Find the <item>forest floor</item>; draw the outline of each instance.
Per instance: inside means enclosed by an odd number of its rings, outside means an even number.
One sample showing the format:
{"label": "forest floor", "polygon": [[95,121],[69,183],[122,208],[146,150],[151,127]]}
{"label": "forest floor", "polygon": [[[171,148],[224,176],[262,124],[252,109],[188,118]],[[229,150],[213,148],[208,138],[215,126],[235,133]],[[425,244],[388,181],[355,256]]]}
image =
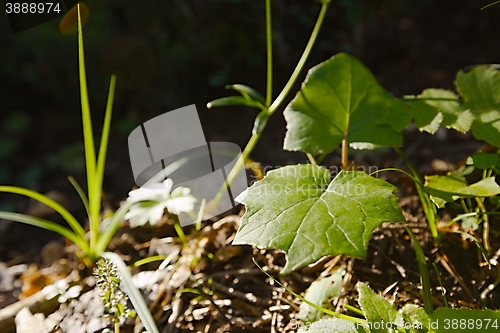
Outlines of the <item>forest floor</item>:
{"label": "forest floor", "polygon": [[[109,250],[121,255],[127,264],[131,265],[138,260],[157,255],[170,257],[170,264],[159,270],[160,260],[131,269],[137,282],[141,288],[161,332],[292,332],[297,330],[300,301],[254,265],[253,259],[269,274],[295,293],[303,293],[313,281],[342,267],[345,271],[341,296],[330,300],[329,306],[338,312],[351,314],[342,306],[346,304],[357,306],[356,282],[361,281],[396,304],[398,308],[407,303],[423,305],[419,272],[413,246],[401,223],[385,223],[376,229],[370,242],[367,259],[356,259],[343,256],[325,257],[318,262],[285,276],[278,275],[285,263],[284,254],[274,250],[260,250],[251,246],[231,246],[244,209],[240,207],[224,216],[204,221],[200,230],[185,226],[186,242],[182,243],[175,231],[172,220],[166,216],[157,226],[147,226],[131,229],[125,222],[110,243]],[[84,287],[79,297],[63,303],[31,308],[33,312],[42,309],[47,318],[34,317],[21,313],[37,323],[38,333],[42,324],[47,326],[46,332],[100,332],[109,325],[102,317],[103,311],[92,276],[75,255],[75,246],[54,237],[48,242],[37,229],[3,221],[0,225],[0,251],[3,260],[0,264],[0,310],[0,331],[7,333],[11,327],[1,313],[17,302],[26,302],[47,285],[64,278],[71,279],[77,271],[78,280]],[[399,204],[409,225],[424,248],[431,280],[434,305],[438,308],[444,306],[443,290],[450,307],[481,308],[485,305],[494,309],[500,308],[500,294],[497,289],[486,291],[498,278],[498,268],[486,266],[477,245],[455,233],[445,232],[439,246],[434,244],[412,182],[404,175],[394,172],[383,172],[378,175],[398,187]],[[449,132],[433,137],[410,130],[406,135],[405,150],[422,173],[445,173],[456,168],[470,154],[481,148],[481,144],[473,141],[468,136]],[[396,167],[405,168],[402,160],[391,150],[353,153],[353,159],[359,166]],[[500,253],[500,230],[493,219],[491,226],[491,243],[495,259]],[[139,321],[131,320],[122,327],[123,332],[142,332]],[[453,207],[440,213],[440,226],[450,221],[455,214]],[[50,217],[52,213],[44,210],[36,211],[37,206],[29,205],[24,211]],[[338,159],[332,158],[325,161],[324,165],[338,165]],[[114,208],[111,200],[104,207]],[[26,243],[30,243],[30,250],[25,250]]]}

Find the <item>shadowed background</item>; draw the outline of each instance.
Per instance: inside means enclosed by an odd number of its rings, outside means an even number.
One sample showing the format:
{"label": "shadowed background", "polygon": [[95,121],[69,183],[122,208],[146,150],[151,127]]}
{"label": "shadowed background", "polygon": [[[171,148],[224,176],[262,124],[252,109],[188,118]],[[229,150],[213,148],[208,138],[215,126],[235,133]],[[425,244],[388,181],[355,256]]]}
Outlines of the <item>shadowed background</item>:
{"label": "shadowed background", "polygon": [[[206,109],[206,103],[213,99],[234,94],[224,89],[225,84],[244,83],[264,94],[266,77],[264,1],[246,0],[179,0],[138,2],[129,0],[87,1],[89,15],[84,34],[89,90],[95,133],[99,136],[105,105],[110,73],[119,73],[104,187],[115,203],[123,199],[134,184],[128,155],[127,138],[130,132],[140,124],[162,113],[195,103],[208,141],[232,141],[243,148],[250,137],[256,110],[241,107]],[[13,34],[10,30],[7,15],[0,13],[0,184],[25,186],[42,192],[55,191],[71,211],[84,212],[66,177],[71,174],[84,186],[84,162],[77,66],[77,36],[62,34],[59,29],[60,18],[37,27]],[[498,62],[500,46],[497,42],[500,32],[500,5],[480,11],[489,1],[454,1],[366,0],[362,1],[332,0],[324,25],[306,69],[339,52],[349,52],[365,63],[385,88],[397,96],[420,93],[424,88],[435,87],[452,89],[456,71],[473,64]],[[274,98],[285,84],[303,50],[320,9],[320,3],[310,0],[276,0],[272,2],[274,45]],[[285,128],[283,117],[279,111],[271,120],[253,154],[253,159],[272,166],[305,160],[302,154],[281,151]],[[0,209],[23,211],[34,208],[32,204],[11,196],[0,196]],[[297,84],[289,100],[299,88]],[[47,233],[40,231],[40,238]]]}

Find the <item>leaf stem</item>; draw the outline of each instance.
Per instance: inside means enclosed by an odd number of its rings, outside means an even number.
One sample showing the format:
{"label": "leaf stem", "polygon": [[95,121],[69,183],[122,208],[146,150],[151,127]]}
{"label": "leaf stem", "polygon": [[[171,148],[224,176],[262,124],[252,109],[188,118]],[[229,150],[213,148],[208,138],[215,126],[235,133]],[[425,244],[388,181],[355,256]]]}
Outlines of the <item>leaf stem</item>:
{"label": "leaf stem", "polygon": [[306,155],[311,164],[316,165],[317,167],[318,163],[317,160],[315,158],[312,154],[308,153],[306,153]]}
{"label": "leaf stem", "polygon": [[[260,130],[254,131],[245,148],[242,153],[241,159],[238,160],[227,177],[226,185],[224,185],[218,192],[211,204],[212,208],[216,206],[222,197],[226,186],[229,186],[237,175],[244,162],[249,156],[258,142],[270,116],[280,107],[284,100],[290,92],[293,86],[305,65],[315,43],[324,20],[325,16],[330,0],[321,0],[322,6],[312,33],[304,51],[292,75],[287,83],[276,99],[267,109],[268,117],[260,124],[259,129]],[[270,69],[268,65],[268,81],[269,79],[269,73]],[[267,17],[267,2],[266,4],[266,19]],[[269,59],[269,52],[268,54],[268,61]],[[268,84],[268,91],[270,89]]]}
{"label": "leaf stem", "polygon": [[402,100],[407,101],[449,101],[458,102],[458,98],[448,98],[430,97],[419,97],[406,96],[402,97]]}
{"label": "leaf stem", "polygon": [[342,148],[341,159],[342,169],[345,171],[347,171],[348,167],[348,149],[349,145],[347,140],[345,137],[342,141]]}
{"label": "leaf stem", "polygon": [[[483,246],[485,250],[488,254],[491,252],[491,248],[489,240],[489,218],[487,214],[483,214]],[[488,211],[487,210],[484,204],[484,198],[479,198],[475,198],[477,204],[479,208],[482,213],[486,213]]]}
{"label": "leaf stem", "polygon": [[296,67],[289,80],[281,92],[276,99],[269,108],[269,113],[272,114],[280,107],[284,100],[290,92],[292,88],[299,76],[310,54],[315,43],[322,26],[328,7],[330,1],[329,0],[325,1],[322,1],[322,5],[320,13],[318,17],[312,33],[304,51]]}
{"label": "leaf stem", "polygon": [[266,103],[266,107],[269,107],[272,101],[272,95],[273,73],[273,58],[272,41],[271,8],[271,0],[266,0],[266,31],[267,53],[267,80]]}

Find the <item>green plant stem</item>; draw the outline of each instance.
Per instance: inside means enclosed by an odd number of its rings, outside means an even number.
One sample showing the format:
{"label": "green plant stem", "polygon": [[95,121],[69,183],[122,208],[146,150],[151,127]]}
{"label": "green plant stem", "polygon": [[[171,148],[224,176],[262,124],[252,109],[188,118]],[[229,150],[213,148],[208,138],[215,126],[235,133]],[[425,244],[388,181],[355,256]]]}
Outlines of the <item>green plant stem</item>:
{"label": "green plant stem", "polygon": [[256,262],[255,258],[252,259],[255,265],[265,274],[270,278],[273,279],[275,283],[282,287],[286,290],[291,294],[303,302],[317,310],[325,314],[342,319],[346,320],[363,325],[367,324],[365,320],[350,316],[342,314],[337,313],[333,311],[326,309],[311,302],[306,299],[298,294],[294,292],[281,283],[280,281],[276,279],[267,272]]}
{"label": "green plant stem", "polygon": [[437,265],[433,262],[432,264],[436,273],[436,276],[440,285],[443,300],[445,307],[449,307],[447,300],[445,289],[444,289],[441,277],[439,273]]}
{"label": "green plant stem", "polygon": [[273,70],[273,61],[272,42],[271,7],[271,0],[266,0],[266,33],[267,55],[267,80],[266,103],[266,107],[270,106],[272,99]]}
{"label": "green plant stem", "polygon": [[434,204],[431,200],[429,194],[424,191],[423,186],[423,180],[419,173],[416,170],[413,165],[404,153],[398,148],[393,148],[403,159],[407,165],[414,177],[415,185],[423,209],[426,216],[431,234],[435,242],[439,242],[440,234],[437,227],[437,213],[436,208]]}
{"label": "green plant stem", "polygon": [[470,211],[466,204],[464,199],[462,198],[460,198],[459,201],[461,207],[464,211],[464,212],[468,214],[469,212],[470,214]]}
{"label": "green plant stem", "polygon": [[401,99],[407,101],[450,101],[457,102],[457,99],[455,98],[448,98],[430,97],[413,97],[405,96]]}
{"label": "green plant stem", "polygon": [[119,322],[115,322],[114,326],[115,330],[115,333],[120,333],[120,326]]}
{"label": "green plant stem", "polygon": [[182,227],[179,220],[177,216],[173,215],[171,217],[174,222],[174,229],[175,229],[177,233],[179,238],[185,247],[186,246],[188,245],[185,234],[184,233],[182,229]]}
{"label": "green plant stem", "polygon": [[[258,131],[254,131],[245,148],[240,159],[235,164],[228,176],[226,182],[217,193],[210,206],[212,208],[216,207],[224,194],[227,188],[237,176],[245,161],[250,155],[261,136],[263,131],[265,128],[270,117],[281,105],[290,92],[293,86],[301,73],[310,54],[320,31],[327,11],[330,0],[322,0],[322,6],[309,40],[303,53],[292,75],[285,86],[276,99],[267,110],[267,117],[261,120],[261,124]],[[272,45],[272,34],[268,33],[267,38],[269,39],[267,43]],[[267,12],[268,9],[266,5],[266,16],[271,16]],[[269,78],[269,70],[271,69],[268,65],[268,80]]]}
{"label": "green plant stem", "polygon": [[138,260],[139,261],[134,262],[133,266],[136,267],[138,267],[152,262],[159,261],[163,261],[168,257],[164,255],[155,255],[157,256],[153,256]]}
{"label": "green plant stem", "polygon": [[296,67],[289,80],[274,102],[273,102],[269,108],[269,113],[273,114],[281,105],[290,92],[292,88],[299,76],[310,54],[318,36],[326,14],[330,0],[323,0],[321,9],[312,33],[304,51]]}
{"label": "green plant stem", "polygon": [[494,2],[482,7],[481,10],[483,10],[487,8],[496,4],[500,3],[500,1],[496,1]]}
{"label": "green plant stem", "polygon": [[419,271],[421,276],[422,289],[424,300],[424,308],[427,314],[433,314],[433,307],[430,280],[426,261],[424,253],[422,248],[418,240],[413,233],[409,227],[406,224],[404,227],[411,239],[417,259]]}
{"label": "green plant stem", "polygon": [[341,159],[342,169],[346,171],[348,168],[348,150],[349,144],[346,138],[345,137],[342,141],[342,148]]}
{"label": "green plant stem", "polygon": [[85,193],[81,187],[78,183],[72,176],[68,176],[68,179],[73,186],[77,192],[86,210],[87,216],[90,216],[89,204],[88,199]]}
{"label": "green plant stem", "polygon": [[475,199],[478,206],[480,210],[483,214],[483,236],[482,238],[483,242],[483,246],[485,250],[488,254],[491,252],[491,248],[489,240],[489,219],[488,214],[484,214],[488,211],[487,210],[484,204],[484,198],[478,198],[476,197]]}
{"label": "green plant stem", "polygon": [[314,156],[312,154],[308,153],[306,153],[306,155],[311,164],[316,165],[318,165],[318,163]]}
{"label": "green plant stem", "polygon": [[362,310],[358,309],[355,307],[348,304],[344,304],[343,307],[348,310],[356,314],[357,315],[361,316],[365,316],[364,312]]}

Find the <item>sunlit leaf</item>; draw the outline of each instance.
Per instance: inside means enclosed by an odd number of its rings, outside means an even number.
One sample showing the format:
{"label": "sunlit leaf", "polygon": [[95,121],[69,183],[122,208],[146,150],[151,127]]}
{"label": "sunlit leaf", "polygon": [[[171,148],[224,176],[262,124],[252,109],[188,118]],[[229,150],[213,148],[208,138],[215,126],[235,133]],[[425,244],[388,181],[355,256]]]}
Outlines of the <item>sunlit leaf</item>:
{"label": "sunlit leaf", "polygon": [[[396,99],[379,84],[371,72],[357,59],[347,54],[341,53],[314,67],[310,70],[302,88],[295,98],[287,107],[284,113],[287,124],[287,131],[284,143],[284,149],[294,151],[304,151],[313,155],[332,151],[346,138],[349,143],[368,143],[380,146],[402,146],[402,136],[401,132],[411,119],[405,104]],[[378,121],[388,114],[392,114],[390,124],[382,124]]]}
{"label": "sunlit leaf", "polygon": [[287,262],[281,274],[288,273],[298,268],[313,262],[326,255],[344,254],[365,259],[369,241],[375,228],[385,221],[402,222],[404,218],[397,204],[397,198],[391,193],[398,188],[382,180],[357,171],[341,172],[332,181],[328,170],[314,165],[298,165],[283,167],[269,172],[263,180],[257,182],[235,199],[246,205],[246,212],[242,218],[242,224],[237,233],[234,244],[252,244],[260,248],[277,248],[287,253]]}
{"label": "sunlit leaf", "polygon": [[474,119],[473,114],[468,110],[464,110],[460,103],[457,95],[451,91],[440,89],[426,89],[420,95],[416,96],[414,101],[407,99],[409,108],[417,126],[421,131],[425,131],[432,134],[436,132],[440,125],[465,133],[469,130]]}
{"label": "sunlit leaf", "polygon": [[357,287],[359,295],[359,301],[360,306],[363,311],[369,325],[371,324],[371,333],[387,333],[386,325],[393,325],[402,327],[404,323],[402,315],[397,310],[395,306],[387,301],[383,296],[377,294],[366,285],[363,283],[358,283]]}
{"label": "sunlit leaf", "polygon": [[482,65],[476,67],[467,73],[460,71],[457,75],[455,83],[458,91],[463,97],[465,101],[463,108],[471,111],[475,118],[471,128],[474,135],[477,139],[485,141],[497,147],[500,147],[500,75],[499,71],[491,66]]}
{"label": "sunlit leaf", "polygon": [[495,177],[491,177],[483,179],[473,184],[469,185],[464,177],[450,173],[444,176],[438,175],[426,176],[425,190],[433,196],[440,198],[448,202],[452,202],[459,198],[472,197],[488,197],[500,194],[500,186],[495,181]]}
{"label": "sunlit leaf", "polygon": [[248,86],[241,84],[233,84],[235,85],[230,85],[226,86],[226,89],[229,89],[234,90],[238,92],[245,98],[249,100],[253,100],[261,102],[263,104],[265,104],[265,98],[259,93],[254,89]]}

